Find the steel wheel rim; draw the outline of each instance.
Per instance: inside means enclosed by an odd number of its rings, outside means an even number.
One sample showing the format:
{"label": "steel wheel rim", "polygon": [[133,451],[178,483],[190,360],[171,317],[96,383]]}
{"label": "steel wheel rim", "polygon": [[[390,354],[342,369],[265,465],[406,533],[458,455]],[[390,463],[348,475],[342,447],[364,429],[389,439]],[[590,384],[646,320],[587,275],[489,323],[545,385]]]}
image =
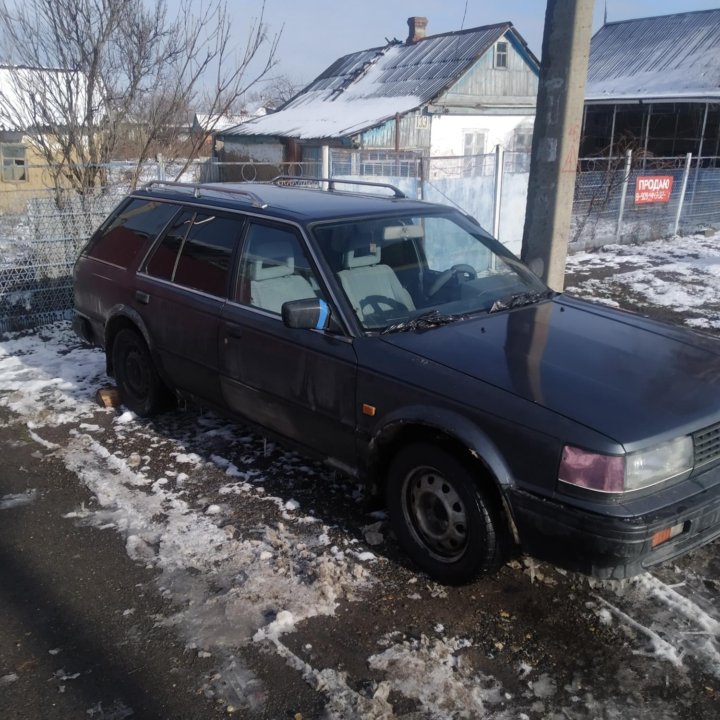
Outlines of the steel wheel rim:
{"label": "steel wheel rim", "polygon": [[147,395],[149,387],[149,379],[145,363],[145,359],[142,353],[135,349],[129,349],[125,357],[123,365],[124,375],[124,379],[127,390],[137,399],[142,399]]}
{"label": "steel wheel rim", "polygon": [[402,498],[403,511],[407,525],[417,542],[424,546],[431,556],[437,560],[445,563],[456,562],[464,553],[467,546],[467,511],[464,503],[452,483],[433,467],[419,467],[410,472],[404,480]]}

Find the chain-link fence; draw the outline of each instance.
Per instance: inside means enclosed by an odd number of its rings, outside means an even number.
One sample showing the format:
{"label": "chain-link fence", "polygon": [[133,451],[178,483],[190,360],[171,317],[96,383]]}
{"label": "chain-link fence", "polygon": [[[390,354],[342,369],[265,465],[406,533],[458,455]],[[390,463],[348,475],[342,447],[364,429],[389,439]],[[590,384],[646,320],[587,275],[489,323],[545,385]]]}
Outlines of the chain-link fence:
{"label": "chain-link fence", "polygon": [[80,197],[74,194],[36,191],[28,198],[23,213],[4,213],[0,219],[0,332],[33,327],[68,316],[72,305],[72,268],[80,250],[90,235],[117,203],[125,190],[113,188]]}
{"label": "chain-link fence", "polygon": [[[472,215],[514,252],[520,253],[526,206],[530,159],[527,153],[500,152],[466,157],[422,157],[416,153],[381,151],[331,150],[324,167],[321,157],[300,163],[217,162],[205,159],[193,163],[153,161],[142,167],[137,181],[141,184],[151,180],[212,181],[267,181],[279,175],[314,178],[327,174],[338,179],[370,179],[394,184],[409,196],[455,206]],[[106,169],[111,184],[81,198],[69,192],[59,193],[47,189],[7,190],[0,187],[0,332],[33,327],[72,314],[72,269],[79,251],[94,230],[128,190],[136,175],[134,163],[114,163]],[[700,230],[720,227],[720,158],[625,158],[580,160],[577,178],[572,221],[571,250]]]}
{"label": "chain-link fence", "polygon": [[648,240],[680,233],[689,233],[720,227],[720,169],[717,158],[686,156],[682,158],[666,158],[634,156],[630,152],[621,158],[581,159],[576,180],[571,235],[571,249],[583,249],[599,247],[607,244]]}

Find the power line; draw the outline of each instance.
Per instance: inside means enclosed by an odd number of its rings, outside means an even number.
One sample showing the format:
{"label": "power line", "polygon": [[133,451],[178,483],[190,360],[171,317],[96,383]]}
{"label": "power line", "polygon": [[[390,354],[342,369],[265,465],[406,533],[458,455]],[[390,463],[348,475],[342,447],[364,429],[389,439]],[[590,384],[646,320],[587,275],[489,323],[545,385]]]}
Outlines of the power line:
{"label": "power line", "polygon": [[463,30],[464,28],[466,17],[468,5],[468,0],[465,0],[465,4],[464,9],[460,30]]}

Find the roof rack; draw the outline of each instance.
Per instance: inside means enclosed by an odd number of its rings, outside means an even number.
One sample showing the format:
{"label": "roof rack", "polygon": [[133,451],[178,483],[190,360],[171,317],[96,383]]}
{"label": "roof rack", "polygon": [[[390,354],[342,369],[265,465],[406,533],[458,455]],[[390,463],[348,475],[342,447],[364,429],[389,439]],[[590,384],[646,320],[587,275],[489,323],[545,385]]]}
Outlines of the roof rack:
{"label": "roof rack", "polygon": [[220,184],[183,183],[184,182],[154,180],[143,185],[142,190],[148,190],[154,187],[169,187],[192,192],[195,198],[214,193],[237,195],[245,198],[249,200],[253,206],[261,208],[267,207],[268,203],[263,200],[260,196],[253,192],[239,189],[235,187],[224,187]]}
{"label": "roof rack", "polygon": [[272,179],[271,183],[277,185],[296,183],[300,184],[305,182],[326,183],[328,191],[335,191],[335,184],[343,184],[379,187],[391,190],[395,198],[402,199],[407,197],[400,189],[393,185],[388,183],[359,180],[353,180],[329,178],[280,175]]}

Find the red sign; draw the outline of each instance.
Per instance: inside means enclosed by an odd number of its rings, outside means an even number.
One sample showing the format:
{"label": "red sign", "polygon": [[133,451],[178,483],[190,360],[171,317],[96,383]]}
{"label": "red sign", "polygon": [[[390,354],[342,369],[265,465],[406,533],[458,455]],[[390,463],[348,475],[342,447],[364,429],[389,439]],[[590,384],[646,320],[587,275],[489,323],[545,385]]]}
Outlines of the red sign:
{"label": "red sign", "polygon": [[636,182],[635,199],[635,204],[660,203],[669,203],[673,185],[673,176],[652,176],[644,177],[642,176],[637,178]]}

